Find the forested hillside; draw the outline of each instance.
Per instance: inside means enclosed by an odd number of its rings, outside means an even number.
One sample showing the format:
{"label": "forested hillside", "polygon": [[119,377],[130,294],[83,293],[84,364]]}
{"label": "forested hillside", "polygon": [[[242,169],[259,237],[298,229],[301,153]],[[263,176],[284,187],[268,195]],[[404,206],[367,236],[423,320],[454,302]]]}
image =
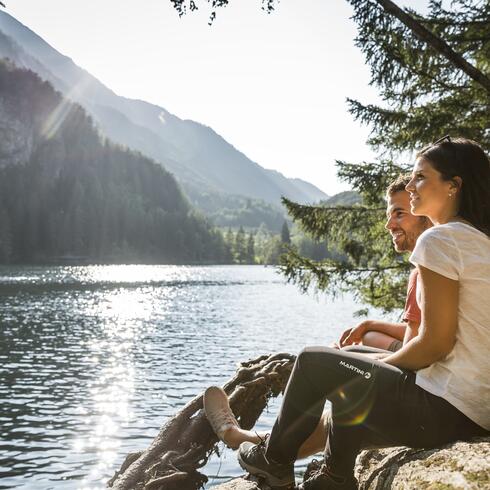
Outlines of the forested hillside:
{"label": "forested hillside", "polygon": [[220,233],[212,229],[204,219],[194,213],[183,196],[173,176],[151,160],[139,154],[122,148],[102,138],[95,128],[91,119],[81,107],[68,101],[31,71],[18,69],[8,62],[0,61],[0,263],[67,260],[151,262],[168,263],[224,262],[230,260],[230,255]]}
{"label": "forested hillside", "polygon": [[69,58],[60,53],[39,36],[5,12],[0,11],[0,57],[8,57],[20,67],[29,68],[51,83],[59,91],[85,108],[102,132],[113,141],[140,152],[159,163],[176,177],[190,202],[209,218],[216,219],[217,226],[253,226],[257,219],[251,219],[248,211],[244,212],[242,202],[249,198],[248,209],[264,217],[257,226],[263,223],[272,231],[277,231],[285,217],[285,211],[281,204],[281,195],[302,203],[312,203],[329,197],[313,185],[298,179],[289,179],[278,172],[264,168],[249,158],[209,127],[191,120],[182,120],[162,107],[139,100],[134,100],[119,96],[89,73],[78,66]]}

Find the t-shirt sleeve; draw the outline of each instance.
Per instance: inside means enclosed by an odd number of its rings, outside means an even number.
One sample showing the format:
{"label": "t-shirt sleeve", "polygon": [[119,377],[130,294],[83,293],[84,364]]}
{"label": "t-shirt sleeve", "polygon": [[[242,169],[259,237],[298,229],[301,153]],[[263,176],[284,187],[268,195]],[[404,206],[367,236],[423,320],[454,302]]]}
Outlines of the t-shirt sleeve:
{"label": "t-shirt sleeve", "polygon": [[415,248],[410,256],[410,260],[413,264],[422,266],[437,273],[453,280],[459,280],[462,269],[460,254],[455,241],[449,229],[436,226],[427,230],[418,238]]}
{"label": "t-shirt sleeve", "polygon": [[413,269],[410,274],[407,289],[407,294],[404,311],[403,312],[402,321],[407,322],[411,321],[419,323],[421,322],[421,312],[416,300],[417,292],[417,280],[418,276],[417,269]]}

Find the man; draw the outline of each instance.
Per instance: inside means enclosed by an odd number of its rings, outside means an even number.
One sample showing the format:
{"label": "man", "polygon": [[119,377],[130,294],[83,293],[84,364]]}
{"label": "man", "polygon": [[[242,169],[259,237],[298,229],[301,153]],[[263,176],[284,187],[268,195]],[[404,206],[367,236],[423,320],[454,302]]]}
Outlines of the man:
{"label": "man", "polygon": [[[318,347],[306,348],[298,355],[286,389],[281,408],[269,438],[259,444],[245,441],[239,446],[238,457],[240,465],[252,474],[263,477],[270,486],[289,488],[294,484],[294,461],[300,457],[304,447],[314,435],[325,440],[325,459],[322,467],[299,488],[311,490],[333,489],[350,490],[358,487],[353,472],[355,457],[361,448],[371,445],[390,445],[397,436],[403,426],[398,419],[406,417],[412,408],[410,404],[400,403],[400,393],[404,393],[404,382],[414,383],[414,379],[404,375],[399,369],[367,358],[388,355],[387,347],[396,350],[396,341],[407,341],[417,335],[420,319],[416,306],[416,278],[412,272],[407,298],[403,324],[375,321],[364,322],[344,332],[340,340],[340,347],[356,344],[369,344],[384,348],[383,350],[364,347],[364,354],[345,351],[353,349],[363,349],[355,346],[340,350]],[[408,251],[413,249],[418,237],[429,225],[427,221],[411,215],[409,197],[405,189],[408,179],[400,177],[387,190],[387,228],[390,232],[396,251]],[[332,414],[330,419],[321,413],[327,399],[332,405]],[[389,429],[385,434],[375,430],[377,421],[382,421]],[[396,410],[386,408],[395,406]]]}
{"label": "man", "polygon": [[[416,272],[411,272],[402,323],[392,323],[374,320],[366,320],[355,327],[345,331],[342,335],[337,346],[349,350],[368,353],[377,351],[371,347],[394,351],[401,347],[402,341],[406,342],[416,335],[420,324],[421,314],[416,302]],[[410,212],[409,194],[404,188],[411,178],[408,176],[400,176],[387,188],[387,222],[385,226],[392,236],[395,251],[402,252],[412,251],[419,235],[432,224],[425,218],[413,216]],[[207,417],[214,431],[229,447],[236,448],[243,442],[259,443],[266,435],[240,428],[229,406],[226,393],[220,388],[214,386],[207,389],[204,396],[204,406]],[[308,439],[301,447],[298,454],[299,459],[321,451],[325,446],[328,417],[325,413],[320,423]],[[355,344],[361,344],[366,347],[359,347]]]}
{"label": "man", "polygon": [[[406,301],[401,323],[393,323],[376,320],[366,320],[354,327],[344,331],[338,343],[339,348],[357,344],[393,351],[397,350],[417,334],[421,319],[421,314],[416,301],[417,271],[413,269],[409,278]],[[409,193],[404,189],[410,180],[410,176],[400,176],[389,186],[386,193],[387,205],[387,220],[385,227],[391,234],[394,247],[397,252],[412,252],[418,236],[432,225],[426,217],[412,215],[410,211]]]}

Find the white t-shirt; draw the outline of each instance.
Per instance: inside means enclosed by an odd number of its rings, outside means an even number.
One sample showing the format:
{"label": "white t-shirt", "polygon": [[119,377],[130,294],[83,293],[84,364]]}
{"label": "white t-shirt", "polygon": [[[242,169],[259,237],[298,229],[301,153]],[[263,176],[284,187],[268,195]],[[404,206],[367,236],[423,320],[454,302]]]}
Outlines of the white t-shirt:
{"label": "white t-shirt", "polygon": [[413,264],[420,265],[450,279],[459,281],[459,294],[458,323],[455,346],[446,358],[418,371],[416,377],[416,384],[432,394],[442,397],[479,425],[490,431],[490,238],[472,226],[461,222],[450,222],[426,230],[418,239],[410,260]]}

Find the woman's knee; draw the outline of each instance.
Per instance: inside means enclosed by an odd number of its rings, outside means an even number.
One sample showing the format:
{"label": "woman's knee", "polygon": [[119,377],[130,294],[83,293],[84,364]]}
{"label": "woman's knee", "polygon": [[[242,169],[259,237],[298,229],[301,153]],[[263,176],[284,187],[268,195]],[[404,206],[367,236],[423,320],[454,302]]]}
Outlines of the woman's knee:
{"label": "woman's knee", "polygon": [[320,364],[328,364],[328,360],[339,353],[338,349],[320,346],[313,346],[311,347],[306,347],[298,354],[296,362],[298,368],[303,369],[307,369],[311,367],[316,367]]}

